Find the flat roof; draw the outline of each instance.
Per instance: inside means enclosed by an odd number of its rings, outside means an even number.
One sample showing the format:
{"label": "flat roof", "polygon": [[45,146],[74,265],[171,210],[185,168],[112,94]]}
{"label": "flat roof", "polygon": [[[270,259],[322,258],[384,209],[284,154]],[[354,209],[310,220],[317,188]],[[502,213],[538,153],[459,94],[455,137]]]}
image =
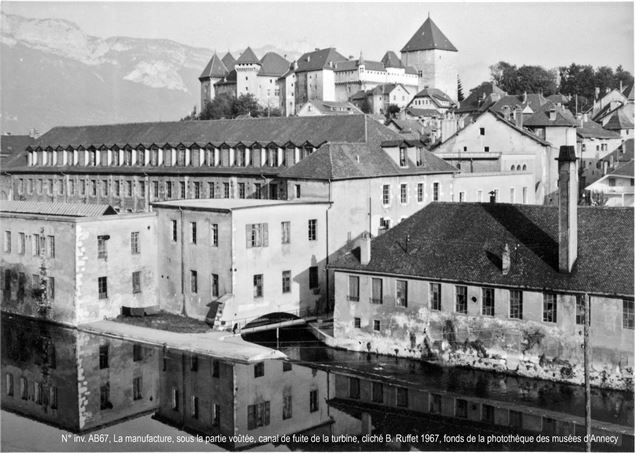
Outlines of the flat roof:
{"label": "flat roof", "polygon": [[292,206],[322,204],[329,205],[330,201],[316,199],[294,200],[274,200],[252,199],[220,199],[213,198],[209,199],[187,199],[152,203],[153,208],[183,209],[200,210],[223,211],[229,212],[235,210],[265,208],[279,206]]}

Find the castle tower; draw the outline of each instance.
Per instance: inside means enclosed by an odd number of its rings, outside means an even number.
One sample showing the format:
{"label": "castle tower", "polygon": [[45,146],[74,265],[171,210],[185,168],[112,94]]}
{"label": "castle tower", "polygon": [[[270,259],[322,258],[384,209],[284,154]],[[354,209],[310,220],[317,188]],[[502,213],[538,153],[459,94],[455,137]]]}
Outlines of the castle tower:
{"label": "castle tower", "polygon": [[419,77],[419,90],[427,87],[440,89],[453,99],[457,100],[457,80],[456,57],[458,51],[428,15],[428,18],[407,43],[401,51],[402,61],[405,66],[412,66],[417,70]]}
{"label": "castle tower", "polygon": [[201,83],[201,104],[200,108],[202,112],[206,104],[210,102],[215,96],[214,84],[225,77],[228,71],[222,60],[215,53],[212,57],[199,77],[200,85]]}
{"label": "castle tower", "polygon": [[244,94],[251,94],[258,98],[258,74],[261,68],[261,64],[260,61],[250,47],[248,47],[235,62],[235,67],[237,79],[236,92],[236,98]]}

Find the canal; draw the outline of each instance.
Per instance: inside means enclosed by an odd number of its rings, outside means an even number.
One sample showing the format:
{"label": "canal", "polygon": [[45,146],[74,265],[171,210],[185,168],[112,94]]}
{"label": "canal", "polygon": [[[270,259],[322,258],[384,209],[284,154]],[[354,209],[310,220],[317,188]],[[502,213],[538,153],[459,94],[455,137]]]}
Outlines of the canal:
{"label": "canal", "polygon": [[[332,349],[320,344],[304,327],[281,330],[278,342],[273,331],[248,335],[245,340],[282,350],[290,359],[246,362],[171,348],[163,348],[16,317],[2,315],[2,390],[1,451],[186,451],[243,450],[278,451],[489,450],[584,451],[584,394],[580,387],[473,370],[445,368],[416,361]],[[593,389],[592,399],[594,451],[633,451],[633,393]]]}

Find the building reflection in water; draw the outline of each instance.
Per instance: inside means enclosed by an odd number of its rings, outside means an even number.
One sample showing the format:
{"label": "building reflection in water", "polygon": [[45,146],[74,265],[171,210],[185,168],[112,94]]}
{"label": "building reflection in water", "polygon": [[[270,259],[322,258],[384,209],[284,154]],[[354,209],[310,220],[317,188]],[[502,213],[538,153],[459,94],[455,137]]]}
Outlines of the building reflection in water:
{"label": "building reflection in water", "polygon": [[[484,398],[476,387],[471,394],[443,384],[423,385],[353,369],[325,364],[272,360],[253,363],[234,361],[180,350],[164,349],[11,316],[2,316],[2,409],[73,432],[93,431],[108,425],[123,424],[130,418],[152,413],[155,419],[189,433],[215,437],[215,444],[228,449],[245,449],[261,443],[283,443],[279,436],[297,434],[341,436],[385,435],[371,444],[357,443],[313,444],[286,442],[288,448],[321,450],[400,449],[409,448],[438,450],[443,444],[423,441],[425,433],[458,435],[527,433],[551,435],[584,434],[584,419],[579,416],[504,399]],[[621,424],[598,423],[597,434],[620,433],[622,440],[618,450],[633,451],[632,410],[629,419]],[[396,439],[394,434],[418,434],[419,438]],[[632,409],[632,394],[623,398]],[[466,449],[466,444],[455,444],[458,449]],[[488,449],[506,447],[490,445]]]}

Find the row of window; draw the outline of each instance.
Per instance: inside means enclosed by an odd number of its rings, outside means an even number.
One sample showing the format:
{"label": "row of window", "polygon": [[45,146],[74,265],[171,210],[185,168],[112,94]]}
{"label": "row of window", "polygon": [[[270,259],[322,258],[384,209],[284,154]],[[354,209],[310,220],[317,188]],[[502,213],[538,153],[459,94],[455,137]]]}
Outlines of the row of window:
{"label": "row of window", "polygon": [[[389,183],[382,186],[382,205],[385,207],[390,206],[393,196],[392,191],[392,187]],[[402,204],[409,204],[409,188],[407,183],[402,183],[399,187],[399,202]],[[416,191],[417,203],[423,203],[425,196],[425,187],[424,183],[417,183]],[[432,201],[439,201],[440,193],[440,183],[435,181],[432,185]]]}
{"label": "row of window", "polygon": [[[371,382],[371,401],[374,403],[385,404],[385,398],[384,385],[380,382]],[[397,406],[407,408],[408,406],[408,389],[403,387],[395,387],[396,391],[396,400],[395,402]],[[360,399],[360,378],[349,377],[349,398],[354,399]]]}
{"label": "row of window", "polygon": [[84,167],[103,166],[171,166],[244,167],[274,167],[292,165],[303,159],[314,152],[315,148],[311,146],[301,147],[289,146],[281,147],[271,145],[266,147],[255,146],[250,148],[242,146],[231,148],[227,146],[216,148],[210,146],[202,148],[195,146],[190,148],[180,147],[173,149],[162,149],[155,147],[150,149],[140,148],[115,149],[63,150],[39,150],[28,152],[28,166],[80,166]]}
{"label": "row of window", "polygon": [[[98,278],[98,298],[103,300],[108,299],[109,295],[108,286],[108,276],[102,276]],[[132,294],[138,294],[142,293],[142,275],[141,271],[134,271],[131,275],[132,289]]]}
{"label": "row of window", "polygon": [[[543,322],[556,323],[558,319],[557,293],[543,293],[543,305],[542,318]],[[496,312],[495,288],[482,288],[480,313],[485,316],[494,316]],[[523,319],[523,292],[519,290],[509,290],[509,318],[516,319]],[[468,310],[467,285],[455,285],[455,299],[454,312],[458,313],[467,314]],[[408,307],[408,281],[396,279],[395,284],[395,305],[401,307]],[[370,293],[370,303],[377,304],[383,304],[384,298],[383,278],[371,278]],[[623,328],[635,329],[634,300],[623,299]],[[442,310],[441,301],[441,294],[442,288],[440,283],[429,283],[429,290],[430,310],[437,311]],[[360,276],[349,276],[348,287],[348,301],[355,302],[360,301]],[[583,296],[576,296],[576,324],[583,325],[585,321],[585,306]],[[380,322],[376,320],[373,325],[374,330],[380,331]],[[355,318],[354,323],[358,329],[361,325],[361,318]],[[473,302],[477,301],[476,297],[472,297]]]}
{"label": "row of window", "polygon": [[[108,260],[108,242],[111,236],[107,235],[97,235],[97,258],[103,260]],[[132,255],[138,255],[141,253],[140,234],[139,232],[130,232],[130,250]]]}
{"label": "row of window", "polygon": [[[476,196],[474,200],[469,200],[466,191],[458,191],[458,201],[461,202],[475,201],[478,202],[484,202],[483,197],[483,190],[477,190]],[[490,202],[495,202],[499,200],[500,194],[499,189],[494,189],[488,193]],[[517,203],[516,188],[512,187],[509,190],[509,203]],[[522,187],[522,198],[521,202],[524,204],[528,203],[528,187]],[[454,202],[454,196],[453,199]]]}
{"label": "row of window", "polygon": [[[206,184],[199,181],[190,182],[189,184],[184,181],[177,182],[152,180],[150,184],[151,191],[150,196],[152,200],[166,199],[207,198],[227,198],[282,199],[286,198],[286,186],[272,183],[267,186],[260,183],[249,184],[241,181],[235,185],[231,182],[217,183],[211,181]],[[118,180],[111,181],[107,179],[100,180],[72,179],[45,180],[39,179],[19,179],[17,190],[19,194],[41,194],[45,192],[50,195],[63,195],[78,196],[105,197],[132,197],[136,196],[145,198],[147,193],[146,180],[126,180],[122,181]],[[294,188],[296,198],[300,198],[301,191],[298,183]]]}
{"label": "row of window", "polygon": [[[52,409],[57,409],[58,405],[58,400],[57,387],[52,385],[46,386],[39,382],[33,381],[29,384],[28,380],[24,377],[20,377],[19,382],[20,387],[19,392],[19,397],[23,400],[33,400],[36,404],[50,407]],[[7,397],[15,397],[14,376],[10,373],[5,373],[5,391]]]}
{"label": "row of window", "polygon": [[[55,299],[55,277],[49,276],[42,277],[40,274],[32,274],[31,279],[31,284],[30,288],[34,291],[31,295],[35,298],[40,298],[42,294],[46,295],[46,299],[50,301]],[[14,273],[9,269],[5,269],[4,274],[4,294],[11,294],[14,288],[14,279],[17,280],[17,287],[15,287],[17,291],[16,298],[21,301],[26,295],[27,283],[27,274],[22,272]]]}
{"label": "row of window", "polygon": [[[268,247],[269,243],[268,223],[259,223],[257,224],[246,224],[246,248]],[[289,244],[291,241],[291,221],[283,221],[281,224],[281,244]],[[307,226],[307,237],[309,241],[317,241],[317,219],[309,219]],[[210,223],[210,239],[209,246],[218,247],[219,243],[219,235],[218,224]],[[189,222],[189,242],[192,244],[198,244],[198,222]],[[178,221],[172,218],[171,223],[171,237],[173,242],[179,242]]]}
{"label": "row of window", "polygon": [[[51,235],[37,234],[33,234],[29,235],[23,232],[19,232],[17,238],[17,253],[20,255],[26,255],[27,248],[30,248],[32,256],[40,256],[48,258],[55,258],[56,249],[55,244],[55,236]],[[8,230],[5,230],[3,240],[3,249],[4,253],[9,254],[13,253],[14,248],[12,231]]]}
{"label": "row of window", "polygon": [[[99,369],[105,369],[109,368],[110,363],[109,358],[110,345],[106,343],[99,346]],[[146,351],[142,345],[136,343],[132,345],[132,356],[134,362],[143,361],[145,357]]]}
{"label": "row of window", "polygon": [[[108,381],[100,386],[100,410],[108,410],[114,407],[110,399],[110,385]],[[143,382],[141,376],[133,377],[132,384],[132,390],[133,400],[136,401],[143,399]]]}

